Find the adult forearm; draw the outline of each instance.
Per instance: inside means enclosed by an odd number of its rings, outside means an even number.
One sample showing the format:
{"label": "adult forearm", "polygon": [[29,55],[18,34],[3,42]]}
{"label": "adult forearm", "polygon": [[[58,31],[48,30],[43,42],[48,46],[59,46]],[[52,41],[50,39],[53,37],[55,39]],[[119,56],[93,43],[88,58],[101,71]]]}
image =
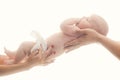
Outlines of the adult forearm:
{"label": "adult forearm", "polygon": [[104,36],[100,35],[98,38],[98,41],[106,48],[114,55],[119,59],[120,59],[120,42],[112,40]]}
{"label": "adult forearm", "polygon": [[31,66],[27,63],[18,63],[20,64],[7,65],[0,65],[0,76],[3,76],[15,73],[20,72],[26,70],[27,70],[32,67],[33,66]]}

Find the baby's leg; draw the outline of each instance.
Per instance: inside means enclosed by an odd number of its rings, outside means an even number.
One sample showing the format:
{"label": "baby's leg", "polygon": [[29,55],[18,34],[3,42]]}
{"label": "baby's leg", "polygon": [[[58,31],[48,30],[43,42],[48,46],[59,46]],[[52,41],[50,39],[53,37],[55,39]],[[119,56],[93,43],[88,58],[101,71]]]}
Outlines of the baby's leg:
{"label": "baby's leg", "polygon": [[19,48],[15,57],[15,59],[14,63],[17,63],[21,61],[25,58],[26,55],[24,49],[23,48]]}
{"label": "baby's leg", "polygon": [[5,48],[4,49],[4,53],[10,58],[14,59],[16,54],[16,52],[15,51],[11,51]]}
{"label": "baby's leg", "polygon": [[25,54],[22,48],[19,48],[18,51],[13,51],[7,50],[5,47],[4,51],[5,49],[5,53],[9,58],[14,59],[14,63],[17,63],[21,61],[25,56]]}

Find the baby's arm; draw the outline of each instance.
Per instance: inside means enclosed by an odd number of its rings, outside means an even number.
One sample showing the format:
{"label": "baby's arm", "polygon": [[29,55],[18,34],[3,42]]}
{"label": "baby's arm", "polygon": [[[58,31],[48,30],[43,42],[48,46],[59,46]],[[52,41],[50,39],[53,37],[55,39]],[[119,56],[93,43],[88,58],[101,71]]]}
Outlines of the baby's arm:
{"label": "baby's arm", "polygon": [[68,19],[62,22],[62,25],[61,23],[60,27],[64,34],[71,36],[74,36],[76,31],[79,31],[79,29],[76,25],[79,23],[80,19],[78,18],[72,18]]}

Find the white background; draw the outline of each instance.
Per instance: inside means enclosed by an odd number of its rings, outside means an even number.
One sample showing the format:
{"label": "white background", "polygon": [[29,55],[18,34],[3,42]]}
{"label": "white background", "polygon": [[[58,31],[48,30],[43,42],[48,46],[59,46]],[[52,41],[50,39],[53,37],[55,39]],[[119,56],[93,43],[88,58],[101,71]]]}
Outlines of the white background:
{"label": "white background", "polygon": [[[17,49],[18,45],[23,41],[28,40],[32,40],[31,36],[30,38],[30,33],[32,30],[36,30],[40,32],[45,39],[47,37],[54,33],[60,31],[59,26],[62,21],[68,18],[75,17],[80,17],[94,13],[99,15],[105,18],[105,19],[108,23],[109,27],[109,30],[108,37],[114,40],[120,40],[120,11],[119,7],[120,3],[119,0],[0,0],[0,53],[3,54],[3,49],[5,45],[8,49],[14,50]],[[119,60],[115,57],[100,44],[92,44],[90,45],[84,46],[71,52],[67,54],[64,54],[57,58],[54,63],[44,67],[38,66],[31,69],[27,71],[22,72],[6,76],[0,77],[0,80],[52,80],[120,80],[120,64]]]}

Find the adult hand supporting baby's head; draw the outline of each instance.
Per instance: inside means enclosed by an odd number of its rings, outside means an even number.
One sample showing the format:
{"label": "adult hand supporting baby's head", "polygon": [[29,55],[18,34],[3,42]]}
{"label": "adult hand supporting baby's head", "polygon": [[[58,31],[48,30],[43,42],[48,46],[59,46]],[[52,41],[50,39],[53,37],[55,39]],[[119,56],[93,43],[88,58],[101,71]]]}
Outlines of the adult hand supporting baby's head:
{"label": "adult hand supporting baby's head", "polygon": [[74,49],[87,44],[93,43],[98,41],[98,36],[102,35],[100,34],[94,30],[92,29],[80,29],[79,33],[82,34],[83,34],[83,35],[76,39],[68,42],[66,43],[65,44],[65,48],[67,52],[68,52]]}

